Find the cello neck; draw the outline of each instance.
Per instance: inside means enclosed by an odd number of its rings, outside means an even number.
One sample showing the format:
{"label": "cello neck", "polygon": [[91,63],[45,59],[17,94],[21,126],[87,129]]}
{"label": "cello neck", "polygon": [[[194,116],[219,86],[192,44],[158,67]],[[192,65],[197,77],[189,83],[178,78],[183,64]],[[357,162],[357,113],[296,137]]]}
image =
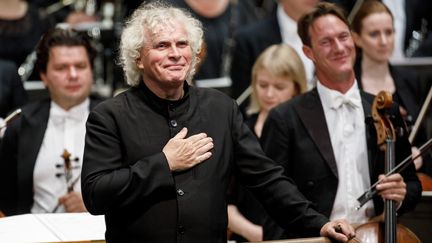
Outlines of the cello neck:
{"label": "cello neck", "polygon": [[[396,220],[396,201],[386,199],[384,207],[385,219],[385,243],[397,243]],[[392,170],[395,166],[395,143],[393,139],[386,139],[385,165],[385,172],[386,174]]]}

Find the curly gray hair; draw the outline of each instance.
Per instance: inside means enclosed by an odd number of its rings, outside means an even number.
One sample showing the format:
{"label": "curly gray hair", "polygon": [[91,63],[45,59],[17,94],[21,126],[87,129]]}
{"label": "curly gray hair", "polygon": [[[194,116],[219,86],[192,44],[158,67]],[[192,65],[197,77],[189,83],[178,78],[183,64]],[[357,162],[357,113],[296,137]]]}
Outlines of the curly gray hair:
{"label": "curly gray hair", "polygon": [[120,47],[120,65],[122,66],[127,82],[130,86],[137,86],[142,78],[141,70],[137,66],[137,60],[140,56],[140,52],[149,40],[145,37],[151,36],[162,27],[172,26],[175,23],[182,23],[187,31],[190,45],[192,50],[192,58],[191,69],[186,79],[190,83],[195,73],[195,66],[199,62],[198,53],[200,53],[203,40],[203,32],[201,22],[196,19],[187,11],[159,2],[154,2],[147,4],[142,4],[131,16],[127,21],[121,36]]}

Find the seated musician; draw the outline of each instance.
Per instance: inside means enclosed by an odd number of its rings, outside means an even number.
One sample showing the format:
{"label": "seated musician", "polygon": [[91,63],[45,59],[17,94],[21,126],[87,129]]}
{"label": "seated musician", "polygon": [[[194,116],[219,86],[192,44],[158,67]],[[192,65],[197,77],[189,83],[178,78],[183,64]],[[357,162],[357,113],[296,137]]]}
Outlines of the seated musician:
{"label": "seated musician", "polygon": [[[85,123],[91,107],[96,103],[96,99],[89,98],[93,81],[92,72],[92,65],[95,52],[91,45],[91,41],[85,34],[76,32],[72,30],[52,29],[45,34],[38,44],[36,67],[44,84],[49,92],[49,98],[25,105],[22,109],[22,115],[8,125],[0,147],[0,209],[7,215],[30,213],[73,212],[82,212],[86,211],[80,191],[80,173],[84,147]],[[67,160],[71,163],[69,167],[64,164]]]}
{"label": "seated musician", "polygon": [[[331,219],[345,218],[352,224],[360,224],[383,212],[383,199],[395,200],[399,215],[414,208],[421,196],[421,187],[412,164],[403,172],[384,177],[384,154],[378,148],[374,123],[369,118],[374,97],[359,90],[353,69],[355,57],[355,48],[349,25],[341,9],[335,5],[322,2],[314,10],[301,18],[298,24],[298,31],[303,43],[303,51],[315,64],[317,80],[317,87],[273,109],[268,116],[262,132],[262,145],[267,155],[283,165],[288,176],[294,179],[299,189],[308,199],[314,203],[318,211]],[[269,218],[264,225],[264,239],[274,239],[302,237],[301,230],[294,226],[290,229],[281,230]],[[396,140],[396,162],[400,162],[412,152],[408,141],[406,132],[398,132]],[[358,199],[376,180],[382,180],[377,187],[378,194],[357,211]],[[403,131],[403,124],[397,105],[393,104],[391,111],[393,125]]]}

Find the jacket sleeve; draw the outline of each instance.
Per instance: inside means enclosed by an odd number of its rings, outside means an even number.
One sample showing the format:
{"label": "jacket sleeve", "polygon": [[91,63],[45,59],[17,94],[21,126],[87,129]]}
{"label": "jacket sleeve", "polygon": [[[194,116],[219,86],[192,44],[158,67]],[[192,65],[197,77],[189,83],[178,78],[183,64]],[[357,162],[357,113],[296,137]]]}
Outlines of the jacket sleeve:
{"label": "jacket sleeve", "polygon": [[4,214],[8,216],[17,214],[17,194],[18,190],[17,181],[17,156],[19,133],[19,125],[22,118],[19,118],[11,124],[6,130],[3,139],[0,140],[0,192],[0,209]]}
{"label": "jacket sleeve", "polygon": [[234,155],[236,174],[238,180],[254,194],[262,204],[272,218],[273,218],[284,228],[295,225],[306,230],[309,236],[318,236],[323,225],[328,222],[328,218],[316,211],[312,206],[311,202],[306,199],[298,189],[292,180],[284,175],[284,171],[282,167],[264,155],[258,140],[244,123],[241,115],[236,106],[234,104],[233,115],[233,125]]}

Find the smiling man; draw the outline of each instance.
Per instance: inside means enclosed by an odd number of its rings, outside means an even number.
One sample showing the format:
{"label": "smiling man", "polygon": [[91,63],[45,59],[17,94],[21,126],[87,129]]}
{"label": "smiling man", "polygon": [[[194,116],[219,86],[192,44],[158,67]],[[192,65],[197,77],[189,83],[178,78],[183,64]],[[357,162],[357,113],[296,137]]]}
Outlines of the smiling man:
{"label": "smiling man", "polygon": [[[412,165],[401,174],[397,173],[387,177],[383,176],[384,154],[378,150],[376,142],[376,133],[373,122],[365,122],[367,117],[371,117],[371,108],[374,97],[359,90],[355,77],[353,68],[355,56],[355,49],[349,25],[341,9],[334,4],[320,3],[314,9],[299,20],[298,31],[303,43],[303,50],[306,56],[312,60],[316,67],[317,87],[273,109],[267,119],[261,136],[263,148],[267,155],[285,167],[286,175],[292,177],[305,197],[314,203],[318,211],[333,220],[345,218],[352,224],[366,223],[372,217],[383,212],[383,199],[394,200],[399,207],[398,214],[414,208],[421,195],[421,187]],[[293,228],[284,232],[268,219],[264,227],[264,239],[298,237],[298,229]],[[396,162],[400,162],[412,152],[405,132],[398,132],[396,144]],[[379,178],[383,181],[377,186],[378,194],[358,211],[354,209],[359,203],[355,200]],[[405,126],[395,104],[389,112],[394,126],[404,131]]]}
{"label": "smiling man", "polygon": [[[22,108],[22,115],[7,128],[0,149],[0,187],[2,191],[0,195],[0,209],[7,215],[28,213],[75,212],[86,211],[80,191],[80,173],[84,149],[85,123],[90,109],[98,100],[89,97],[93,81],[92,72],[92,64],[95,52],[91,45],[91,40],[85,34],[63,29],[52,29],[45,34],[39,43],[36,50],[37,57],[36,66],[42,80],[49,92],[50,98],[45,99],[28,104]],[[64,163],[67,158],[61,158],[65,151],[70,152],[71,169],[66,171]]]}
{"label": "smiling man", "polygon": [[[126,77],[132,88],[96,107],[90,114],[88,120],[82,179],[83,199],[91,214],[105,214],[107,242],[158,242],[219,243],[226,242],[227,222],[226,192],[231,176],[234,172],[240,182],[251,189],[274,217],[284,226],[293,224],[308,231],[309,236],[325,235],[344,241],[355,232],[343,219],[332,222],[314,210],[288,178],[282,175],[283,169],[264,155],[256,138],[244,123],[235,101],[217,90],[189,86],[187,81],[192,80],[202,42],[203,32],[200,22],[181,10],[158,3],[152,3],[138,8],[127,22],[121,38],[121,58]],[[335,232],[338,224],[343,226],[342,232]]]}

